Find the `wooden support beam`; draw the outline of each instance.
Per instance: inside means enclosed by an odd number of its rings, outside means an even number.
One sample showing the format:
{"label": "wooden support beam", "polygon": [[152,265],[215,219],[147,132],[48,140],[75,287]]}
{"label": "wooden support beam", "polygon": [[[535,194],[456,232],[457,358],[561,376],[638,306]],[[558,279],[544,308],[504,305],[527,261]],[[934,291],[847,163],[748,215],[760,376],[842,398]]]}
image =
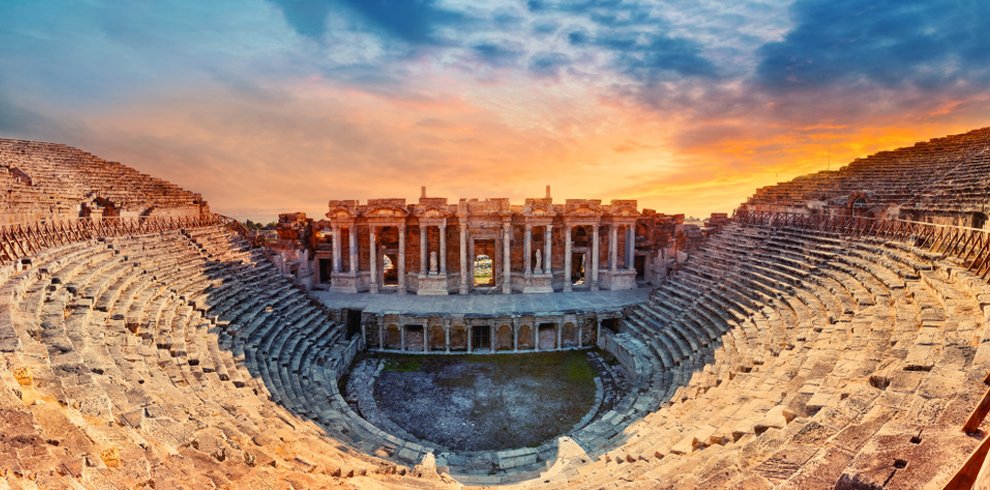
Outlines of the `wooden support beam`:
{"label": "wooden support beam", "polygon": [[986,436],[982,441],[974,450],[963,465],[946,485],[943,490],[968,490],[972,489],[986,462],[987,453],[990,448],[990,436]]}
{"label": "wooden support beam", "polygon": [[975,409],[963,427],[963,431],[967,433],[974,433],[976,432],[990,410],[990,389],[988,389],[981,400],[979,404]]}

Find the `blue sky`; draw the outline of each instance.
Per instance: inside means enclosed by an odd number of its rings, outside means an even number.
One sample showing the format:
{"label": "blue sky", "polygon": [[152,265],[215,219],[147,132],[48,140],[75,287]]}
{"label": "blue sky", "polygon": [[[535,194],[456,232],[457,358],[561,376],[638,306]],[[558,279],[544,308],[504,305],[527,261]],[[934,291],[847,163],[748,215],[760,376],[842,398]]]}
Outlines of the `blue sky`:
{"label": "blue sky", "polygon": [[323,213],[326,199],[417,196],[420,184],[445,197],[538,197],[549,183],[556,198],[634,198],[659,211],[695,214],[729,210],[759,186],[840,163],[873,151],[987,125],[990,94],[990,2],[839,1],[499,1],[271,0],[188,2],[79,2],[6,0],[0,10],[0,136],[69,143],[169,179],[204,194],[219,212],[261,220],[283,210]]}

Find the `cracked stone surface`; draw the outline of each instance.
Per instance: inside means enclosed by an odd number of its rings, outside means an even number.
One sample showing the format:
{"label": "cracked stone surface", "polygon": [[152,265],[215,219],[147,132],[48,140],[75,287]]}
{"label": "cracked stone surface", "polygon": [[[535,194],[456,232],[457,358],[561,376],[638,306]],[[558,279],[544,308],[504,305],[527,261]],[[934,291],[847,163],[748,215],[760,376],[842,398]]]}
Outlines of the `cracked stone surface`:
{"label": "cracked stone surface", "polygon": [[[507,449],[536,446],[570,430],[594,406],[596,391],[594,380],[598,375],[585,352],[571,351],[553,353],[482,356],[382,356],[385,365],[374,384],[374,400],[384,416],[421,440],[430,441],[450,449],[471,451]],[[374,362],[379,359],[371,358],[364,362]]]}

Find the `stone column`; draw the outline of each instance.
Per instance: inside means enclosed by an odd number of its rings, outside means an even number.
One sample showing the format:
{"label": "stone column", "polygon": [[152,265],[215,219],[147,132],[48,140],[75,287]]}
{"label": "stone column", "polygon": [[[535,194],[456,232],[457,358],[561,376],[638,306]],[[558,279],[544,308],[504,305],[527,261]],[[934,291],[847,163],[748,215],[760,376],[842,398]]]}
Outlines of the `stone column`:
{"label": "stone column", "polygon": [[466,325],[467,337],[467,351],[468,353],[472,352],[473,336],[473,330],[474,326],[469,323]]}
{"label": "stone column", "polygon": [[617,269],[617,236],[618,238],[617,227],[614,223],[609,226],[609,271],[614,275]]}
{"label": "stone column", "polygon": [[562,334],[563,326],[558,323],[555,327],[556,335],[556,348],[557,350],[561,350],[562,346]]}
{"label": "stone column", "polygon": [[439,270],[440,274],[446,277],[447,269],[446,265],[447,259],[446,234],[446,222],[444,221],[439,227],[440,236],[439,241],[440,248],[439,255]]}
{"label": "stone column", "polygon": [[428,336],[429,328],[429,323],[427,319],[427,324],[423,326],[422,332],[423,334],[423,352],[429,352]]}
{"label": "stone column", "polygon": [[420,222],[420,275],[424,276],[428,274],[428,255],[427,226]]}
{"label": "stone column", "polygon": [[511,252],[510,248],[511,238],[511,225],[508,223],[503,223],[503,285],[502,290],[503,294],[511,294],[511,274],[510,270],[511,260]]}
{"label": "stone column", "polygon": [[524,241],[524,258],[525,256],[524,265],[524,273],[527,278],[531,276],[532,272],[532,224],[525,224]]}
{"label": "stone column", "polygon": [[627,225],[626,234],[626,268],[631,270],[635,268],[634,258],[635,256],[635,225]]}
{"label": "stone column", "polygon": [[534,319],[533,329],[534,333],[534,351],[540,351],[539,338],[539,323]]}
{"label": "stone column", "polygon": [[583,347],[583,324],[587,324],[585,323],[581,324],[577,324],[577,333],[578,347],[581,348]]}
{"label": "stone column", "polygon": [[[469,260],[468,267],[468,276],[469,280],[470,288],[474,288],[475,261],[476,254],[475,245],[475,240],[469,240],[468,251]],[[493,268],[492,272],[494,275],[494,262],[492,265]]]}
{"label": "stone column", "polygon": [[405,344],[406,345],[405,341],[406,335],[406,326],[404,325],[400,325],[400,348],[401,352],[406,350]]}
{"label": "stone column", "polygon": [[384,317],[383,315],[378,315],[378,326],[379,348],[380,350],[384,350],[384,332],[385,328]]}
{"label": "stone column", "polygon": [[342,266],[342,259],[341,255],[342,251],[341,241],[342,235],[340,226],[336,225],[333,228],[333,273],[340,273]]}
{"label": "stone column", "polygon": [[592,228],[593,231],[592,236],[592,256],[590,276],[591,280],[591,290],[596,291],[599,289],[598,280],[600,249],[600,240],[599,225],[595,224]]}
{"label": "stone column", "polygon": [[378,253],[376,241],[376,231],[374,225],[369,225],[369,247],[370,251],[369,264],[370,275],[369,292],[372,293],[378,293],[377,261],[378,257]]}
{"label": "stone column", "polygon": [[450,318],[443,318],[443,326],[445,333],[445,352],[450,354]]}
{"label": "stone column", "polygon": [[565,243],[564,255],[565,253],[564,262],[564,282],[563,291],[568,292],[572,291],[572,226],[568,225],[565,225],[565,238],[564,245]]}
{"label": "stone column", "polygon": [[512,318],[513,336],[513,351],[518,353],[518,338],[519,320],[516,316]]}
{"label": "stone column", "polygon": [[357,237],[357,229],[356,224],[348,227],[349,235],[349,254],[350,270],[351,274],[356,274],[358,271],[358,260]]}
{"label": "stone column", "polygon": [[398,226],[398,245],[399,249],[398,256],[397,272],[398,276],[398,294],[406,294],[406,282],[405,265],[406,261],[405,250],[405,225]]}
{"label": "stone column", "polygon": [[543,272],[552,277],[552,236],[552,225],[548,224],[545,227],[543,267]]}
{"label": "stone column", "polygon": [[489,325],[490,335],[490,353],[494,353],[495,351],[495,328],[493,325]]}
{"label": "stone column", "polygon": [[468,294],[469,289],[468,284],[467,257],[467,220],[459,220],[460,230],[460,240],[459,244],[460,260],[460,283],[459,294]]}

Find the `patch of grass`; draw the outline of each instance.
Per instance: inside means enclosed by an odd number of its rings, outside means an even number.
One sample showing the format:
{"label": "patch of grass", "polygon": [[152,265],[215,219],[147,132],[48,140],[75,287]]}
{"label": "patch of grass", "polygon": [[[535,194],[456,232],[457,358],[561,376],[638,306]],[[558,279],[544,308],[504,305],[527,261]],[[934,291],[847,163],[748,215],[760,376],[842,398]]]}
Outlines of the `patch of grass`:
{"label": "patch of grass", "polygon": [[375,397],[379,407],[389,418],[417,437],[460,450],[497,450],[524,447],[536,447],[567,431],[585,415],[595,400],[595,379],[597,372],[584,351],[475,355],[432,355],[373,354],[385,360],[385,371],[375,384]]}
{"label": "patch of grass", "polygon": [[592,382],[596,376],[596,374],[594,370],[588,362],[582,358],[571,356],[566,359],[564,370],[568,381],[576,383],[588,382]]}
{"label": "patch of grass", "polygon": [[417,356],[390,356],[386,360],[384,371],[401,372],[416,372],[421,370],[422,366],[422,360]]}

